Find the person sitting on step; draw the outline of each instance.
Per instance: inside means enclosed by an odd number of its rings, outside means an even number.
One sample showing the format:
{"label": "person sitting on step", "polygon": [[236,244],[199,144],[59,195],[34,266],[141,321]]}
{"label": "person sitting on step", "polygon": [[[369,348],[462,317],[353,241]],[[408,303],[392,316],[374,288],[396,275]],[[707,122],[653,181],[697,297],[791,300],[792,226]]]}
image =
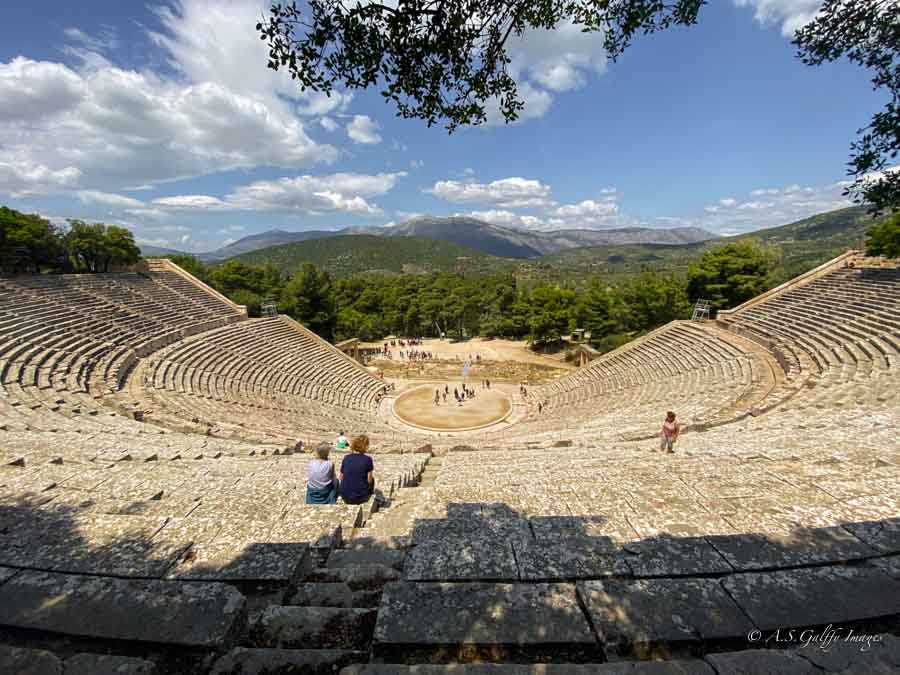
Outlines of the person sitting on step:
{"label": "person sitting on step", "polygon": [[349,442],[346,436],[344,431],[341,431],[339,436],[336,441],[336,448],[339,450],[346,450],[349,446]]}
{"label": "person sitting on step", "polygon": [[361,435],[354,438],[351,444],[351,453],[343,458],[340,471],[340,495],[344,503],[351,504],[361,504],[367,501],[374,492],[375,483],[374,478],[374,461],[366,453],[369,448],[369,438],[365,435]]}
{"label": "person sitting on step", "polygon": [[336,504],[339,486],[335,474],[334,463],[329,460],[330,448],[326,442],[318,446],[315,450],[316,457],[310,460],[307,467],[307,481],[306,504]]}

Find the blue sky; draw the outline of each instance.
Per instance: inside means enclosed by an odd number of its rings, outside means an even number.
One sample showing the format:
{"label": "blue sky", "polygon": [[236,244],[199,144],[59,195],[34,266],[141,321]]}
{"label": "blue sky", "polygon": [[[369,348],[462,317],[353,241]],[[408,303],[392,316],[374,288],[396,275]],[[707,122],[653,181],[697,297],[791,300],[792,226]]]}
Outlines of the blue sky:
{"label": "blue sky", "polygon": [[126,224],[142,242],[199,252],[265,229],[329,229],[400,222],[417,214],[472,214],[498,224],[533,229],[698,226],[720,233],[746,232],[847,205],[841,194],[850,142],[885,100],[872,92],[866,72],[843,62],[810,69],[797,60],[789,35],[813,16],[821,0],[714,0],[702,10],[699,25],[638,39],[617,63],[607,63],[596,35],[586,35],[569,26],[551,33],[530,34],[512,46],[513,67],[527,106],[521,121],[505,126],[493,114],[488,125],[454,133],[396,117],[375,93],[339,92],[331,98],[301,93],[286,76],[265,69],[266,48],[253,31],[266,0],[184,0],[144,3],[101,1],[31,3],[5,2],[0,23],[0,203],[60,220],[70,217]]}

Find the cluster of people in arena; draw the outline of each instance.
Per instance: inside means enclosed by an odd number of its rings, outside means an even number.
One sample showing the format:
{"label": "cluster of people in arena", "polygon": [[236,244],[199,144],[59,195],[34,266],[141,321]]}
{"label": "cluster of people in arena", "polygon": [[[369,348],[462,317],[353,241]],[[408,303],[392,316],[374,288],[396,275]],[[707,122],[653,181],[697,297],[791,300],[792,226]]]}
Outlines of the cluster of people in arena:
{"label": "cluster of people in arena", "polygon": [[314,451],[315,457],[308,462],[306,504],[336,504],[339,497],[343,503],[355,505],[365,503],[374,493],[375,487],[373,459],[367,454],[370,442],[366,435],[361,435],[349,440],[342,430],[335,443],[335,448],[340,451],[350,451],[342,459],[340,470],[336,471],[334,462],[329,459],[331,447],[328,443],[319,444]]}
{"label": "cluster of people in arena", "polygon": [[[475,387],[470,387],[463,383],[458,387],[454,387],[453,391],[453,395],[457,405],[462,405],[464,401],[475,398],[476,392]],[[450,392],[449,385],[445,385],[443,390],[436,388],[434,395],[434,405],[440,405],[442,399],[444,403],[446,403]],[[487,383],[487,388],[489,388],[489,381],[484,380],[482,384]]]}

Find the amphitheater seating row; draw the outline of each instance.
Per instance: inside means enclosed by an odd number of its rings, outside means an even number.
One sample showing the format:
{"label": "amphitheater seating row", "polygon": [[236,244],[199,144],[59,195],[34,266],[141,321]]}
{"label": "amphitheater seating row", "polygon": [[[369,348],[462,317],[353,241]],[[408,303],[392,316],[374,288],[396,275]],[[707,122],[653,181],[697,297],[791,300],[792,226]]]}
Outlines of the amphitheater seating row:
{"label": "amphitheater seating row", "polygon": [[288,318],[277,317],[243,322],[211,330],[154,353],[141,373],[142,390],[135,393],[149,400],[156,416],[165,415],[182,422],[196,418],[215,422],[218,434],[232,433],[236,436],[280,440],[298,436],[312,438],[320,435],[329,438],[341,428],[370,433],[388,429],[376,416],[378,403],[385,390],[384,383],[354,362]]}

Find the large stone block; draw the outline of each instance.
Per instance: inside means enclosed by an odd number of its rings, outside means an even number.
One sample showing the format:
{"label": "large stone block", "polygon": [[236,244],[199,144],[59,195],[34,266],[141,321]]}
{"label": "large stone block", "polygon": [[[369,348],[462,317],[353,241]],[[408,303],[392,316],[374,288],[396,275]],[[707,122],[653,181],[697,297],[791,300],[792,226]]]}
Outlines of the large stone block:
{"label": "large stone block", "polygon": [[291,606],[272,606],[265,610],[251,629],[251,639],[256,646],[267,647],[306,649],[366,649],[370,642],[377,612],[373,609]]}
{"label": "large stone block", "polygon": [[822,672],[811,663],[792,652],[783,652],[775,650],[759,649],[736,652],[711,654],[706,656],[706,660],[714,667],[717,675],[754,675],[762,673],[770,673],[780,675],[818,675]]}
{"label": "large stone block", "polygon": [[728,563],[704,537],[677,538],[659,537],[626,544],[625,549],[627,553],[626,561],[635,577],[670,577],[728,573],[734,571]]}
{"label": "large stone block", "polygon": [[186,583],[170,581],[132,580],[39,572],[23,572],[3,585],[3,601],[0,605],[0,625],[96,638],[145,642],[188,647],[227,647],[236,639],[246,622],[246,600],[236,589],[221,583]]}
{"label": "large stone block", "polygon": [[573,586],[565,584],[423,583],[392,583],[385,588],[378,616],[373,647],[377,654],[389,655],[393,649],[430,652],[446,647],[442,654],[451,657],[455,649],[490,653],[493,658],[506,658],[514,653],[567,655],[577,661],[596,653],[598,646],[579,604]]}
{"label": "large stone block", "polygon": [[630,571],[620,550],[613,547],[604,540],[595,540],[587,538],[573,538],[563,542],[541,542],[537,541],[514,543],[515,554],[519,572],[519,578],[523,581],[554,581],[597,578],[611,576],[630,576]]}
{"label": "large stone block", "polygon": [[408,556],[404,570],[404,578],[408,581],[517,581],[519,577],[514,554],[510,543],[500,540],[478,537],[468,540],[428,541],[412,548]]}
{"label": "large stone block", "polygon": [[840,527],[795,530],[790,535],[768,534],[745,534],[714,536],[707,538],[736,571],[749,571],[851,561],[875,556],[879,553],[870,546]]}
{"label": "large stone block", "polygon": [[700,660],[624,662],[612,663],[511,665],[507,664],[472,664],[418,665],[406,666],[394,664],[375,664],[351,666],[342,670],[340,675],[716,675],[710,665]]}
{"label": "large stone block", "polygon": [[63,664],[53,653],[43,650],[22,648],[0,645],[0,673],[15,675],[63,675]]}
{"label": "large stone block", "polygon": [[211,675],[270,675],[276,673],[301,673],[305,675],[330,675],[340,669],[354,663],[364,662],[368,656],[366,652],[328,649],[319,650],[301,649],[281,649],[236,647],[213,663]]}
{"label": "large stone block", "polygon": [[733,598],[761,630],[766,631],[780,628],[835,624],[890,616],[900,613],[900,583],[874,567],[852,567],[835,566],[830,567],[734,575],[723,580],[723,584]]}
{"label": "large stone block", "polygon": [[607,580],[578,582],[578,591],[602,640],[610,647],[623,653],[632,647],[640,651],[659,643],[676,643],[703,640],[745,637],[754,627],[715,579],[678,579]]}
{"label": "large stone block", "polygon": [[71,657],[65,661],[65,675],[156,675],[159,671],[155,663],[144,659],[115,655],[81,653]]}

